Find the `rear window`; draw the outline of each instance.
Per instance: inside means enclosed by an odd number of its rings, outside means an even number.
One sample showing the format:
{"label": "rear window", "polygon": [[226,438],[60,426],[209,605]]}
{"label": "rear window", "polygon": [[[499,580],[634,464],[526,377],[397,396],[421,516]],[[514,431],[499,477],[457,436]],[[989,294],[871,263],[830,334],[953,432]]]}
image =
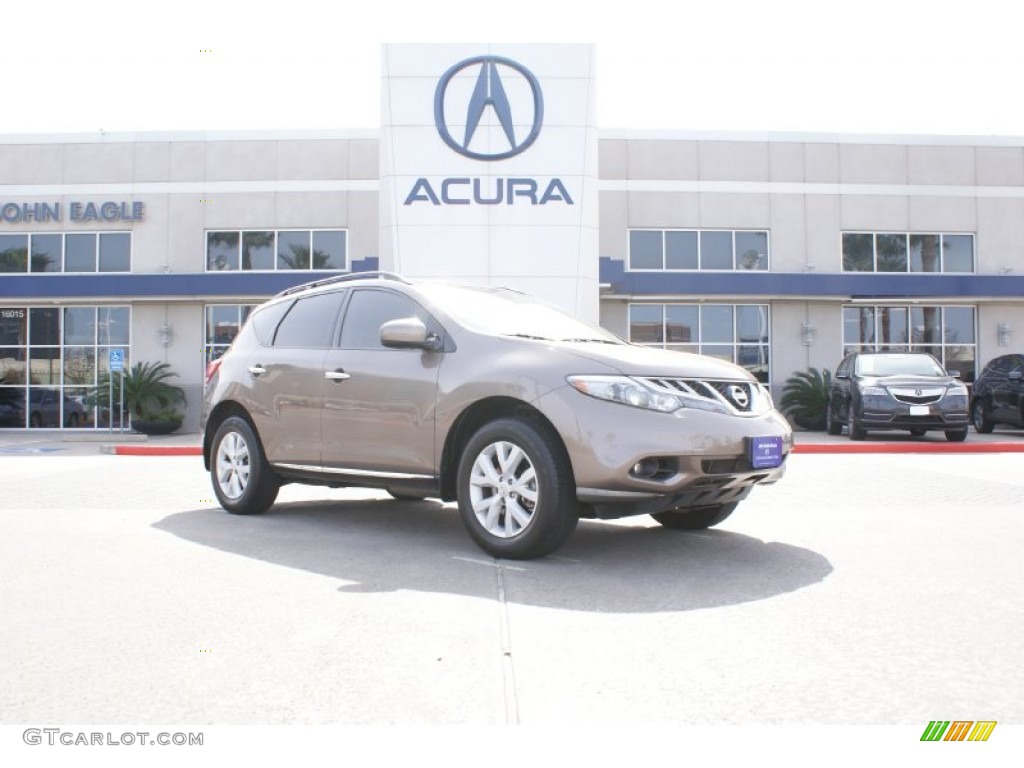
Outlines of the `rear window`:
{"label": "rear window", "polygon": [[278,325],[293,302],[283,301],[275,304],[270,304],[255,311],[251,316],[250,321],[259,343],[264,346],[270,346]]}
{"label": "rear window", "polygon": [[325,348],[331,345],[334,329],[344,294],[343,292],[330,292],[297,299],[278,326],[273,343],[274,347]]}

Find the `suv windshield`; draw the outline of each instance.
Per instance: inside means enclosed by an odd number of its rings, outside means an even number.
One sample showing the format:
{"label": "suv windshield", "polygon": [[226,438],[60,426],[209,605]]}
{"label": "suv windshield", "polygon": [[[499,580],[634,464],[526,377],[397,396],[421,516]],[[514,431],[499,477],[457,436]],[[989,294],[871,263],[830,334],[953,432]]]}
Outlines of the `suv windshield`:
{"label": "suv windshield", "polygon": [[857,359],[856,368],[856,373],[860,375],[875,376],[910,375],[925,376],[946,376],[945,372],[934,359],[927,355],[919,354],[907,354],[903,355],[862,355]]}
{"label": "suv windshield", "polygon": [[567,314],[558,308],[528,296],[504,289],[476,288],[445,284],[421,284],[418,285],[424,295],[459,323],[480,333],[559,341],[595,341],[607,343],[622,343],[620,339],[603,329],[590,325]]}

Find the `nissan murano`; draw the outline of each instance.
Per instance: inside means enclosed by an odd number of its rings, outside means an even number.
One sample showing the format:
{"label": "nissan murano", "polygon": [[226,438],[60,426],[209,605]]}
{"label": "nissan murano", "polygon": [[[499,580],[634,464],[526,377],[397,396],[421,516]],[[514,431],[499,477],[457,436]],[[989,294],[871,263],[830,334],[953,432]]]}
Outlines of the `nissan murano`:
{"label": "nissan murano", "polygon": [[494,557],[535,558],[556,550],[574,530],[580,517],[604,519],[646,514],[670,529],[702,529],[724,521],[756,485],[779,480],[792,445],[791,428],[774,407],[768,392],[747,370],[717,359],[633,345],[526,295],[505,289],[410,281],[384,273],[339,276],[287,290],[254,310],[226,353],[209,366],[203,413],[203,456],[219,503],[232,514],[260,513],[272,506],[282,484],[297,483],[378,488],[397,498],[454,501],[474,542]]}

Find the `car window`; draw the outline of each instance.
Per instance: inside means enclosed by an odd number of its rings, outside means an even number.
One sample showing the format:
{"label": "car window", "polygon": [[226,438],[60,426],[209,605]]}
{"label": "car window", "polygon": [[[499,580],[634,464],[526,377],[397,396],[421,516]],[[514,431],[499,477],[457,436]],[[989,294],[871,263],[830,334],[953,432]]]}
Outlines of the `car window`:
{"label": "car window", "polygon": [[942,376],[946,374],[934,359],[926,355],[908,355],[863,355],[858,358],[856,364],[856,371],[858,375],[878,376],[901,375]]}
{"label": "car window", "polygon": [[836,376],[841,375],[849,373],[850,363],[850,358],[845,358],[839,365],[836,370]]}
{"label": "car window", "polygon": [[392,320],[413,317],[421,319],[432,330],[435,324],[426,311],[418,304],[406,296],[389,291],[379,290],[359,290],[354,292],[345,314],[340,343],[340,347],[346,349],[385,349],[380,340],[380,328],[383,324]]}
{"label": "car window", "polygon": [[276,304],[271,304],[258,310],[253,313],[250,320],[253,325],[253,329],[260,344],[267,346],[271,345],[276,330],[281,320],[291,306],[291,302],[283,301]]}
{"label": "car window", "polygon": [[333,335],[333,331],[343,296],[342,292],[330,292],[299,299],[294,303],[281,322],[274,337],[274,347],[324,348],[329,346]]}

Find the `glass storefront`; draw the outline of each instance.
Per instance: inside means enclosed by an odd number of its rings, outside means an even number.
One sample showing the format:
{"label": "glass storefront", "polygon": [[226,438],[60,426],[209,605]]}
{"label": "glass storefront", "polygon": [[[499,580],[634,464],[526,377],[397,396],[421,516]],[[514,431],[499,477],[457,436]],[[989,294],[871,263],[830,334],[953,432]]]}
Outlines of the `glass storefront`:
{"label": "glass storefront", "polygon": [[90,428],[110,426],[110,408],[97,387],[109,372],[110,353],[112,349],[122,349],[126,368],[130,366],[131,309],[126,306],[75,306],[71,307],[20,307],[0,309],[0,428]]}
{"label": "glass storefront", "polygon": [[908,306],[847,306],[843,308],[843,355],[858,351],[922,351],[930,353],[947,369],[959,371],[964,382],[970,383],[975,380],[977,353],[975,308],[971,306],[934,306],[912,305]]}

